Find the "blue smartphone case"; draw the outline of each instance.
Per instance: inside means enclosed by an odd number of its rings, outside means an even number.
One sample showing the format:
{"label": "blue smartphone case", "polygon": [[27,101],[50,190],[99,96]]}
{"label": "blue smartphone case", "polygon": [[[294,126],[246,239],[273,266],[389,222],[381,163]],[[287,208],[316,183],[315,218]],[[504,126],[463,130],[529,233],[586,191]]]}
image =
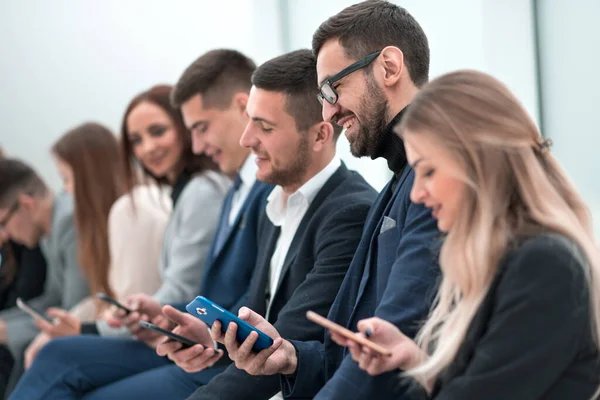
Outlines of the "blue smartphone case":
{"label": "blue smartphone case", "polygon": [[268,348],[273,344],[273,339],[267,335],[246,322],[235,315],[202,296],[198,296],[186,306],[186,310],[192,315],[200,319],[210,327],[217,319],[222,325],[221,331],[225,333],[230,322],[235,322],[238,326],[236,338],[239,343],[244,342],[252,330],[258,333],[258,339],[254,345],[252,350],[259,351]]}

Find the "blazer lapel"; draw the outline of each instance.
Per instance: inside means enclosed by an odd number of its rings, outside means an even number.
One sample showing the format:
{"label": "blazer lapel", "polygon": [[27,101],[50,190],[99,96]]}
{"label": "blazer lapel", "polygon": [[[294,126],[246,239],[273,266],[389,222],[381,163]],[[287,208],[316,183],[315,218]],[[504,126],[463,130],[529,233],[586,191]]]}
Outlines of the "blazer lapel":
{"label": "blazer lapel", "polygon": [[[251,309],[264,316],[266,313],[266,296],[269,283],[271,259],[275,249],[281,231],[280,227],[276,227],[269,222],[269,228],[264,234],[265,239],[260,246],[264,246],[265,251],[257,262],[255,279],[258,279],[255,291],[250,295],[249,304]],[[272,294],[270,296],[270,302],[273,298]]]}
{"label": "blazer lapel", "polygon": [[275,293],[271,293],[271,301],[274,299],[286,275],[298,254],[305,231],[312,218],[312,217],[331,192],[345,180],[350,172],[342,161],[342,164],[336,171],[327,181],[319,191],[308,208],[297,229],[289,249],[286,255],[276,288]]}
{"label": "blazer lapel", "polygon": [[376,276],[377,270],[376,260],[373,260],[372,257],[375,251],[378,241],[377,241],[384,217],[388,215],[399,193],[403,190],[402,186],[408,175],[410,168],[407,166],[398,180],[394,193],[390,193],[392,189],[392,181],[389,182],[384,189],[385,194],[374,213],[371,223],[375,225],[369,225],[373,229],[369,231],[371,235],[370,240],[369,249],[363,264],[363,274],[361,279],[357,296],[352,312],[348,320],[351,324],[358,305],[364,293],[373,272]]}

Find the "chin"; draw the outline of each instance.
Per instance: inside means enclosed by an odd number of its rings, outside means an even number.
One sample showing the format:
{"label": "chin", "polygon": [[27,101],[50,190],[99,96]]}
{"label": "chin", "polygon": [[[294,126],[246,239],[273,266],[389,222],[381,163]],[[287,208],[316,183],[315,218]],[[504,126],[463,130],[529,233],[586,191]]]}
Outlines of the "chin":
{"label": "chin", "polygon": [[438,229],[442,232],[446,233],[448,232],[450,228],[446,222],[442,220],[438,220],[437,223]]}

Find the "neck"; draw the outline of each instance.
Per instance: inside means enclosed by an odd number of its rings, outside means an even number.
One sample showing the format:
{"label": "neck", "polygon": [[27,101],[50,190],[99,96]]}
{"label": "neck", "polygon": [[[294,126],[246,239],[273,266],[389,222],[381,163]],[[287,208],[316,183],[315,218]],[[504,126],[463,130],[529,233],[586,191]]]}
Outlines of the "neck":
{"label": "neck", "polygon": [[290,185],[282,186],[284,193],[289,196],[294,193],[307,182],[315,176],[320,172],[331,162],[335,155],[335,148],[325,151],[314,156],[307,168],[302,178],[295,183]]}
{"label": "neck", "polygon": [[411,86],[400,87],[388,100],[388,110],[387,121],[388,125],[404,108],[409,105],[417,94],[419,90],[415,85],[409,85]]}
{"label": "neck", "polygon": [[52,220],[53,216],[54,206],[55,199],[54,194],[50,193],[43,197],[40,201],[40,209],[39,213],[41,226],[43,230],[43,234],[47,235],[51,233]]}

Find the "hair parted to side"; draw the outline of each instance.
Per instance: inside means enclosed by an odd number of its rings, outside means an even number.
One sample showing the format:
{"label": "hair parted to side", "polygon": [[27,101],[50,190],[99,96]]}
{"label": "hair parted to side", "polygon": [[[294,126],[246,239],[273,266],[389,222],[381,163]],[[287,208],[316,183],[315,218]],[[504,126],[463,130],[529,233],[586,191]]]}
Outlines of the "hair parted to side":
{"label": "hair parted to side", "polygon": [[203,98],[203,107],[208,108],[214,107],[221,109],[229,107],[233,97],[236,93],[243,92],[248,93],[251,87],[251,77],[256,68],[255,64],[252,60],[236,50],[224,49],[217,49],[205,53],[192,63],[183,73],[176,84],[171,97],[171,102],[174,107],[178,108],[193,96],[200,94]]}
{"label": "hair parted to side", "polygon": [[[52,152],[72,168],[74,183],[75,221],[77,230],[78,260],[89,281],[92,293],[103,292],[113,296],[108,279],[110,260],[108,230],[108,215],[113,204],[125,191],[125,186],[118,141],[110,130],[98,123],[85,123],[65,133],[52,147]],[[97,307],[103,303],[96,301]]]}
{"label": "hair parted to side", "polygon": [[[322,107],[317,98],[317,84],[316,59],[310,50],[305,49],[294,51],[274,58],[259,66],[252,77],[252,83],[256,88],[286,94],[286,112],[294,117],[298,130],[305,131],[314,125],[323,121],[322,112]],[[334,124],[334,137],[337,138],[343,129]]]}
{"label": "hair parted to side", "polygon": [[17,159],[11,158],[0,158],[0,208],[10,207],[16,201],[21,194],[27,194],[33,196],[42,196],[48,194],[48,189],[45,183],[35,171],[27,164]]}
{"label": "hair parted to side", "polygon": [[583,252],[589,265],[589,291],[591,301],[593,336],[598,346],[600,327],[600,259],[592,231],[592,222],[588,209],[557,161],[547,149],[535,124],[518,100],[505,85],[489,75],[474,71],[458,71],[441,76],[424,87],[411,103],[397,131],[403,135],[427,135],[442,147],[463,167],[466,186],[463,211],[459,214],[444,242],[440,256],[443,278],[433,310],[418,336],[418,342],[424,350],[435,347],[429,358],[419,367],[406,373],[421,382],[432,381],[454,359],[474,316],[491,284],[501,259],[515,237],[545,232],[555,232],[570,238]]}
{"label": "hair parted to side", "polygon": [[[121,126],[121,155],[127,189],[131,190],[137,181],[140,164],[134,156],[132,146],[128,137],[128,131],[127,120],[130,113],[141,103],[146,102],[151,103],[161,108],[170,118],[175,128],[179,139],[183,144],[183,151],[181,159],[181,169],[186,171],[192,174],[201,172],[205,170],[217,170],[218,167],[214,164],[210,158],[204,155],[197,155],[193,153],[192,146],[191,135],[185,126],[180,110],[171,105],[170,99],[173,89],[171,85],[156,85],[139,94],[132,99],[127,108],[124,115]],[[167,178],[154,176],[148,169],[141,166],[143,172],[146,177],[149,177],[159,184],[167,184]]]}
{"label": "hair parted to side", "polygon": [[379,0],[368,0],[350,6],[323,22],[313,35],[312,44],[313,53],[317,56],[325,43],[332,39],[338,39],[347,57],[356,60],[389,46],[397,47],[402,51],[404,58],[404,63],[414,84],[419,88],[429,80],[429,74],[430,52],[427,38],[423,30],[416,20],[403,8],[387,1]]}

